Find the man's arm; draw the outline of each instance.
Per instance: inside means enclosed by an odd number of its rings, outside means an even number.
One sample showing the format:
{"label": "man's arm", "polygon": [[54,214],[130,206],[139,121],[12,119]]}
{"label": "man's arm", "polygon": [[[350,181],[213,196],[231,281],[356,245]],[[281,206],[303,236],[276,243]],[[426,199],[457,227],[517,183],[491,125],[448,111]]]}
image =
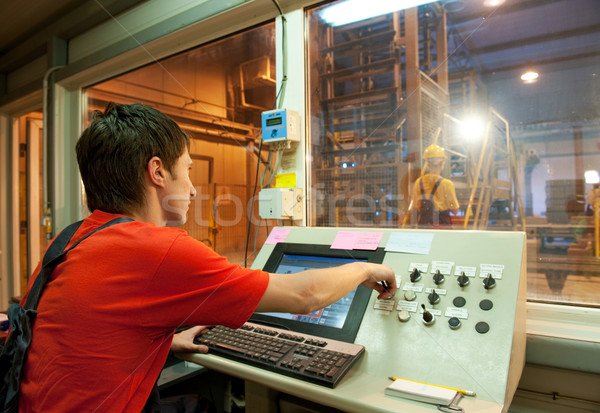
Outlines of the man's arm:
{"label": "man's arm", "polygon": [[[356,262],[332,268],[306,270],[295,274],[271,274],[268,286],[256,310],[260,312],[287,312],[299,314],[306,314],[325,307],[337,301],[352,291],[357,285],[361,284],[379,292],[379,298],[389,298],[397,289],[394,272],[388,265]],[[387,286],[387,293],[383,287],[381,281],[385,282]]]}

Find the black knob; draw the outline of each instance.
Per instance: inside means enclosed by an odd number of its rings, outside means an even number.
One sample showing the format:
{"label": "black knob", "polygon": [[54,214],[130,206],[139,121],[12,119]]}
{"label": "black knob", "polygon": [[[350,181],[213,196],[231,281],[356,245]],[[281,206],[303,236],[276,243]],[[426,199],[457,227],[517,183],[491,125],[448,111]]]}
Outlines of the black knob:
{"label": "black knob", "polygon": [[491,274],[488,274],[488,277],[484,279],[483,284],[485,289],[487,290],[492,288],[495,287],[496,283],[495,279],[493,278]]}
{"label": "black knob", "polygon": [[427,311],[424,305],[422,304],[421,306],[423,310],[423,323],[425,323],[427,325],[433,324],[435,320],[434,316],[431,312]]}
{"label": "black knob", "polygon": [[433,277],[433,280],[436,285],[438,285],[444,282],[445,278],[443,274],[439,271],[441,270],[436,270],[436,272]]}
{"label": "black knob", "polygon": [[439,294],[436,293],[434,289],[433,289],[431,293],[428,296],[428,300],[431,305],[433,305],[439,303],[440,299],[440,298]]}
{"label": "black knob", "polygon": [[415,282],[420,280],[421,278],[421,272],[416,268],[414,268],[410,275],[410,278],[411,282]]}
{"label": "black knob", "polygon": [[458,276],[457,280],[460,287],[463,287],[469,284],[470,281],[468,276],[466,276],[464,272],[461,272],[461,275]]}
{"label": "black knob", "polygon": [[449,327],[452,329],[457,329],[461,326],[461,322],[459,318],[455,317],[451,317],[448,321]]}

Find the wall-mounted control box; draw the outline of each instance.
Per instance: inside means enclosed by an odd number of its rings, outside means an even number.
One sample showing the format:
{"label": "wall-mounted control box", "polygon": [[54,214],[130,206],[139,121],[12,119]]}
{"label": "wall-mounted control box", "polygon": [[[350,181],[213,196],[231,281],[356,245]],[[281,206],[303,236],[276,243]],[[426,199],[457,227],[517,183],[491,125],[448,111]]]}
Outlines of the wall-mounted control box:
{"label": "wall-mounted control box", "polygon": [[264,188],[259,193],[259,215],[264,219],[287,219],[298,220],[303,218],[302,188]]}
{"label": "wall-mounted control box", "polygon": [[300,115],[295,111],[288,109],[278,109],[269,111],[263,112],[261,116],[262,135],[262,139],[265,143],[285,141],[293,141],[298,142],[300,139]]}

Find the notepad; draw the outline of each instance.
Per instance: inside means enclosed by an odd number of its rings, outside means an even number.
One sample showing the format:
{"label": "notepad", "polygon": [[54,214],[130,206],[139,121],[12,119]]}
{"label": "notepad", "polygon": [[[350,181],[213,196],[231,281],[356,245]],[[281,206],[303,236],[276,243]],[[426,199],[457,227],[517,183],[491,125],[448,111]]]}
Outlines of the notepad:
{"label": "notepad", "polygon": [[407,380],[397,379],[385,388],[385,394],[391,396],[398,397],[429,403],[442,405],[446,406],[451,404],[457,396],[459,397],[462,395],[457,391],[445,388]]}

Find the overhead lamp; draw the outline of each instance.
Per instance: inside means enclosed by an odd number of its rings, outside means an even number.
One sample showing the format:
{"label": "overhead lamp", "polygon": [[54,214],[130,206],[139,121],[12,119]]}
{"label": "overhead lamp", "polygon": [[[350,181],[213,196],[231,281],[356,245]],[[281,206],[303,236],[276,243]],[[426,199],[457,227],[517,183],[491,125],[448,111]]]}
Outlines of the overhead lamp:
{"label": "overhead lamp", "polygon": [[335,27],[348,24],[405,9],[415,7],[432,2],[437,0],[345,0],[323,8],[319,13],[320,17],[328,24]]}
{"label": "overhead lamp", "polygon": [[535,69],[531,63],[527,63],[525,71],[520,76],[521,80],[525,83],[532,83],[537,81],[539,77],[539,73]]}
{"label": "overhead lamp", "polygon": [[483,5],[487,7],[497,7],[501,5],[506,1],[504,0],[484,0]]}
{"label": "overhead lamp", "polygon": [[600,178],[599,174],[597,170],[586,170],[584,174],[586,184],[595,184],[600,183]]}
{"label": "overhead lamp", "polygon": [[474,116],[463,120],[460,123],[460,128],[462,136],[469,142],[471,142],[482,139],[485,131],[485,123],[480,117]]}
{"label": "overhead lamp", "polygon": [[539,73],[535,71],[531,70],[528,70],[521,75],[521,80],[526,83],[531,83],[536,82],[539,77]]}

